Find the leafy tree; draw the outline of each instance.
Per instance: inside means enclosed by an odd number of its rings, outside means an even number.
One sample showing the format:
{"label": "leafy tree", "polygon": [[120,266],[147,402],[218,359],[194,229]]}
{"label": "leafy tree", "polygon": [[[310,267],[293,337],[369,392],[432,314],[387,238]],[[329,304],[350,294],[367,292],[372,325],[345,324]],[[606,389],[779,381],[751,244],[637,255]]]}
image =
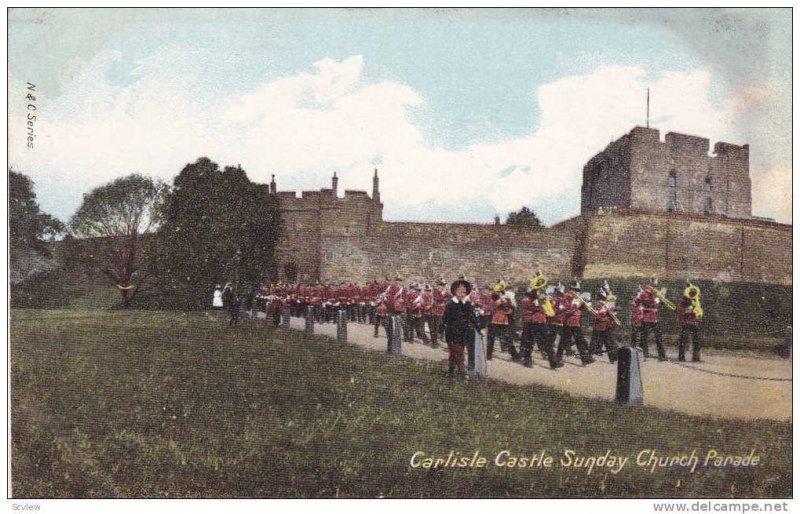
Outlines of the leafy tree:
{"label": "leafy tree", "polygon": [[523,206],[518,212],[510,212],[507,217],[506,224],[513,225],[528,226],[542,229],[543,225],[537,215],[527,207]]}
{"label": "leafy tree", "polygon": [[[71,231],[80,241],[72,239],[66,242],[66,251],[72,261],[78,260],[87,268],[98,271],[108,278],[120,291],[124,308],[128,308],[150,273],[144,266],[144,255],[146,251],[147,237],[156,226],[165,190],[165,185],[139,174],[132,174],[99,187],[86,195],[82,204],[70,222]],[[74,258],[79,252],[81,257]]]}
{"label": "leafy tree", "polygon": [[65,227],[62,222],[48,214],[41,212],[33,188],[34,182],[24,174],[9,169],[9,230],[10,244],[12,248],[29,248],[34,249],[46,255],[50,255],[45,242],[45,237],[53,238],[65,232]]}
{"label": "leafy tree", "polygon": [[172,189],[165,199],[162,222],[154,244],[153,264],[160,281],[159,286],[163,302],[172,307],[178,306],[188,309],[202,309],[207,307],[215,283],[234,282],[240,291],[252,289],[263,281],[265,272],[270,266],[278,236],[280,213],[277,199],[270,195],[266,187],[251,182],[240,167],[226,167],[221,171],[217,164],[204,157],[185,167],[175,179]]}

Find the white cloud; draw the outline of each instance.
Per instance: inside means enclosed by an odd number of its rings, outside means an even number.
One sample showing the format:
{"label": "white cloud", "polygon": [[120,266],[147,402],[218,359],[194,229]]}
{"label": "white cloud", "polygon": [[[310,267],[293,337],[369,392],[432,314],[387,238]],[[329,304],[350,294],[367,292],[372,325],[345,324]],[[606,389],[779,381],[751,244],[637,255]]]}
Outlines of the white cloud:
{"label": "white cloud", "polygon": [[792,202],[791,169],[774,168],[761,173],[751,178],[752,184],[752,200],[754,206],[759,206],[758,210],[754,207],[753,214],[772,218],[785,223],[792,223]]}
{"label": "white cloud", "polygon": [[[96,57],[57,100],[42,113],[36,152],[25,152],[23,131],[11,131],[11,162],[21,170],[44,176],[56,174],[62,181],[83,181],[88,188],[132,171],[143,171],[169,180],[187,163],[205,154],[222,165],[241,163],[253,180],[267,182],[272,172],[278,175],[279,187],[317,188],[326,186],[333,170],[339,171],[341,188],[369,190],[372,167],[380,167],[382,195],[389,219],[403,218],[404,209],[420,212],[426,205],[432,219],[441,219],[444,212],[466,203],[485,206],[502,213],[559,196],[566,200],[563,212],[539,214],[550,223],[577,212],[583,163],[613,140],[645,121],[644,90],[651,87],[653,125],[665,132],[673,130],[741,144],[735,122],[752,91],[741,92],[721,101],[711,101],[711,75],[704,70],[664,73],[652,78],[640,67],[603,67],[584,75],[565,77],[538,88],[536,98],[540,114],[537,125],[524,137],[473,146],[456,151],[430,146],[409,116],[409,107],[424,105],[424,95],[406,85],[390,81],[367,83],[362,79],[363,57],[353,56],[340,61],[327,58],[314,63],[312,72],[274,79],[244,95],[229,98],[220,90],[214,97],[194,90],[193,82],[146,73],[147,66],[136,68],[141,78],[129,86],[113,86],[105,76],[119,55],[107,52]],[[755,213],[769,212],[783,222],[791,219],[790,212],[777,207],[761,184],[782,189],[791,171],[776,168],[766,173],[753,173]]]}

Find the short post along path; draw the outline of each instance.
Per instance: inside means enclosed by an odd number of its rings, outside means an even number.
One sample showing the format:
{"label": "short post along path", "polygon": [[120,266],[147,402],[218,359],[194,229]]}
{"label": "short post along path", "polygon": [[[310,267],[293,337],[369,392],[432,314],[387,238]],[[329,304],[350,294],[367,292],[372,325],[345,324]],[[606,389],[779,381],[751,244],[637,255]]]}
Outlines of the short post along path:
{"label": "short post along path", "polygon": [[[792,369],[790,360],[739,354],[705,351],[701,363],[678,363],[677,350],[668,348],[669,362],[660,362],[652,357],[642,364],[644,405],[700,416],[733,419],[769,419],[786,421],[791,418]],[[527,368],[510,360],[508,354],[497,352],[493,360],[488,362],[488,378],[521,385],[543,384],[572,394],[614,401],[615,396],[617,365],[609,363],[606,356],[596,356],[597,362],[583,368],[577,358],[567,357],[563,368],[553,372],[539,353],[534,351],[534,368]],[[347,327],[348,342],[375,351],[387,352],[386,332],[381,328],[378,339],[374,337],[374,326],[350,322]],[[447,361],[446,346],[440,341],[440,348],[435,349],[418,342],[411,343],[402,342],[402,354],[410,358],[440,362]],[[314,324],[314,333],[336,338],[336,323]],[[291,329],[304,330],[305,318],[291,318]],[[760,377],[755,379],[742,377]]]}

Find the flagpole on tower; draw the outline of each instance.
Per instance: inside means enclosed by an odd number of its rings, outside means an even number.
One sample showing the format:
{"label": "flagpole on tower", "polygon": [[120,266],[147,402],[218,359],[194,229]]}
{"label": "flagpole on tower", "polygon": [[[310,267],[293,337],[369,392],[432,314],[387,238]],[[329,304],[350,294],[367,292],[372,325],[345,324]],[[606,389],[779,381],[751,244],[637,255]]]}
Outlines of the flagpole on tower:
{"label": "flagpole on tower", "polygon": [[649,88],[647,88],[647,93],[646,112],[646,127],[649,128],[649,103],[650,101]]}

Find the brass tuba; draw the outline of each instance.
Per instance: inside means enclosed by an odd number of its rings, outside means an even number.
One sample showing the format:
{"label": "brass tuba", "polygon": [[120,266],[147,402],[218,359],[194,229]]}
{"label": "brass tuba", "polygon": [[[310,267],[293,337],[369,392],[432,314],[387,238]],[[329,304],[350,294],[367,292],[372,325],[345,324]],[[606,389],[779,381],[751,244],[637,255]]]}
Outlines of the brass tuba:
{"label": "brass tuba", "polygon": [[700,301],[700,288],[694,285],[689,282],[684,292],[684,296],[692,300],[692,305],[693,311],[695,315],[698,320],[702,318],[704,314]]}
{"label": "brass tuba", "polygon": [[541,271],[537,271],[535,276],[530,282],[530,287],[535,290],[540,290],[546,287],[548,283],[548,279]]}

